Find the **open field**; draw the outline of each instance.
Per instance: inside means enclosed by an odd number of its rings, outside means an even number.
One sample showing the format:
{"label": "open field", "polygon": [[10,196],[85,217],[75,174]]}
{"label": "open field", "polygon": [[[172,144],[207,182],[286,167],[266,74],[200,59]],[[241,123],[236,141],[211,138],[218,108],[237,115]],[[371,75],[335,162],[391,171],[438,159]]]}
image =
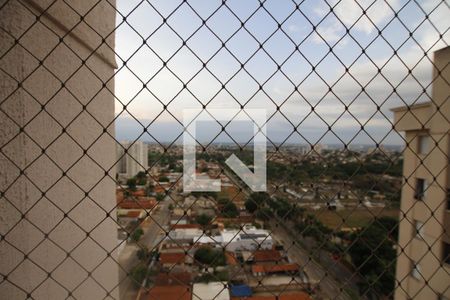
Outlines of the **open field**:
{"label": "open field", "polygon": [[314,215],[324,224],[330,228],[335,229],[340,229],[349,228],[360,227],[364,226],[368,224],[372,221],[374,217],[379,217],[386,216],[394,218],[399,218],[399,210],[391,208],[359,208],[355,210],[351,209],[347,209],[335,211],[325,209],[314,211],[307,211]]}

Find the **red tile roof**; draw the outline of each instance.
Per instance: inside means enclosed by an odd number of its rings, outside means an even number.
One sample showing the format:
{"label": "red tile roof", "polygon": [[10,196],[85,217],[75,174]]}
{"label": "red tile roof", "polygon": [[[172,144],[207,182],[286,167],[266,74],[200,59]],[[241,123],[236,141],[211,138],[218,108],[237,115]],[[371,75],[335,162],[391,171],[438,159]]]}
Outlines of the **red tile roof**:
{"label": "red tile roof", "polygon": [[267,265],[259,265],[257,264],[252,266],[252,273],[269,273],[290,272],[295,272],[299,270],[299,266],[296,264],[287,264]]}
{"label": "red tile roof", "polygon": [[258,250],[253,253],[253,260],[256,262],[265,262],[270,261],[275,262],[280,261],[282,257],[281,256],[280,252],[276,250]]}
{"label": "red tile roof", "polygon": [[192,282],[192,277],[191,273],[187,272],[170,272],[168,273],[160,272],[157,276],[155,280],[155,285],[160,286],[175,285],[179,285],[190,286],[191,280]]}
{"label": "red tile roof", "polygon": [[158,185],[154,187],[154,192],[157,193],[165,193],[166,191],[166,190],[162,185]]}
{"label": "red tile roof", "polygon": [[147,197],[143,199],[133,200],[125,200],[119,201],[117,202],[117,206],[118,208],[127,209],[152,209],[156,204],[156,199],[149,197]]}
{"label": "red tile roof", "polygon": [[126,215],[126,217],[131,218],[138,218],[140,216],[141,212],[139,211],[128,211]]}
{"label": "red tile roof", "polygon": [[225,252],[225,255],[227,262],[228,265],[237,265],[238,263],[238,262],[234,254],[235,253],[229,252]]}
{"label": "red tile roof", "polygon": [[186,255],[184,254],[186,253],[172,253],[164,252],[160,254],[160,262],[164,264],[180,264],[184,263]]}
{"label": "red tile roof", "polygon": [[198,224],[175,224],[171,225],[171,228],[174,229],[193,229],[202,227]]}
{"label": "red tile roof", "polygon": [[137,197],[141,197],[146,195],[146,194],[144,189],[139,189],[141,190],[137,190],[132,192],[132,196]]}
{"label": "red tile roof", "polygon": [[303,292],[298,292],[300,293],[284,294],[279,296],[278,299],[281,300],[311,300],[311,298],[308,294]]}

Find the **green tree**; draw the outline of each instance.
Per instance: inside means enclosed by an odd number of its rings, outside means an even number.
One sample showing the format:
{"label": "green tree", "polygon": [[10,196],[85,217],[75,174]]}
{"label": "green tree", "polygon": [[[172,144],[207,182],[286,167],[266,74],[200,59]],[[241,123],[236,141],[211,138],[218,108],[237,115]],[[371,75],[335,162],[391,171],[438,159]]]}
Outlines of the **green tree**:
{"label": "green tree", "polygon": [[217,199],[218,204],[222,206],[223,206],[230,202],[229,198],[225,196],[219,196]]}
{"label": "green tree", "polygon": [[146,172],[142,171],[139,171],[136,175],[135,177],[138,185],[145,185],[147,181],[147,176]]}
{"label": "green tree", "polygon": [[266,221],[271,220],[269,219],[273,217],[273,213],[271,209],[267,207],[264,207],[257,210],[256,217],[261,220]]}
{"label": "green tree", "polygon": [[144,261],[148,260],[148,259],[150,256],[150,254],[147,247],[143,246],[138,250],[136,254],[139,260]]}
{"label": "green tree", "polygon": [[239,212],[237,206],[232,202],[228,200],[229,201],[225,203],[222,208],[222,215],[228,218],[234,218],[238,216],[239,214]]}
{"label": "green tree", "polygon": [[223,251],[219,249],[214,249],[210,247],[201,247],[196,251],[194,255],[194,259],[201,264],[213,267],[226,265],[226,259],[225,255]]}
{"label": "green tree", "polygon": [[132,269],[130,273],[131,273],[131,277],[135,286],[137,287],[141,286],[142,283],[145,278],[146,278],[147,274],[147,268],[145,265],[139,264]]}
{"label": "green tree", "polygon": [[131,240],[135,242],[139,241],[142,236],[144,233],[143,229],[139,227],[133,231],[131,235]]}
{"label": "green tree", "polygon": [[202,226],[205,227],[211,223],[212,217],[208,215],[204,214],[199,214],[201,215],[196,216],[196,223],[197,223]]}
{"label": "green tree", "polygon": [[159,192],[156,196],[156,200],[159,202],[164,200],[165,196],[164,194],[160,193]]}
{"label": "green tree", "polygon": [[159,182],[169,182],[169,178],[166,176],[163,176],[159,177]]}
{"label": "green tree", "polygon": [[129,178],[126,183],[128,187],[129,190],[133,191],[137,190],[136,189],[137,182],[135,178]]}
{"label": "green tree", "polygon": [[396,252],[394,248],[394,241],[390,237],[397,227],[397,220],[388,218],[380,218],[380,220],[373,222],[352,235],[351,238],[353,243],[350,247],[348,251],[355,266],[365,278],[366,282],[360,285],[361,292],[371,294],[375,297],[379,295],[389,295],[393,292],[395,285],[395,268]]}
{"label": "green tree", "polygon": [[258,209],[258,206],[256,202],[252,199],[247,199],[245,202],[245,207],[248,212],[253,213]]}

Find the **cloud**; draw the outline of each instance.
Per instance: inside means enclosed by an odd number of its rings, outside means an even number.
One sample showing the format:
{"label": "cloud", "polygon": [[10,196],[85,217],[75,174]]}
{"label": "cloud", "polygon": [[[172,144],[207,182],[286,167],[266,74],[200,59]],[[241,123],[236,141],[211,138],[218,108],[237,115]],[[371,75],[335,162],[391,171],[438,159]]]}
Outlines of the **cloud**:
{"label": "cloud", "polygon": [[[362,0],[358,1],[352,0],[342,0],[339,2],[334,0],[329,5],[334,8],[334,14],[330,13],[327,17],[316,29],[318,34],[315,34],[313,38],[314,42],[321,43],[325,40],[326,42],[330,43],[338,41],[346,32],[346,27],[355,29],[363,33],[368,34],[372,33],[375,29],[375,25],[379,27],[384,22],[391,19],[393,16],[393,12],[390,6],[394,8],[398,5],[398,0],[393,0],[387,1],[389,5],[384,1],[380,0]],[[329,7],[324,5],[317,7],[313,10],[319,18],[323,18],[329,11]],[[363,15],[363,9],[366,10],[366,15]],[[344,43],[346,39],[341,42]]]}
{"label": "cloud", "polygon": [[[348,27],[352,26],[356,29],[369,35],[375,29],[374,24],[379,25],[383,22],[392,18],[393,16],[393,12],[390,6],[394,8],[398,5],[398,0],[392,0],[388,1],[376,0],[375,2],[372,0],[361,0],[357,1],[353,0],[343,0],[335,7],[334,11],[338,18]],[[366,10],[366,15],[363,15],[363,9]]]}
{"label": "cloud", "polygon": [[322,43],[324,39],[326,41],[329,43],[338,41],[342,36],[344,31],[341,24],[336,21],[333,21],[331,25],[327,26],[319,26],[316,31],[319,34],[314,34],[313,39],[313,41],[317,43]]}
{"label": "cloud", "polygon": [[289,32],[295,33],[301,31],[301,28],[299,26],[292,24],[290,24],[287,29],[288,29]]}

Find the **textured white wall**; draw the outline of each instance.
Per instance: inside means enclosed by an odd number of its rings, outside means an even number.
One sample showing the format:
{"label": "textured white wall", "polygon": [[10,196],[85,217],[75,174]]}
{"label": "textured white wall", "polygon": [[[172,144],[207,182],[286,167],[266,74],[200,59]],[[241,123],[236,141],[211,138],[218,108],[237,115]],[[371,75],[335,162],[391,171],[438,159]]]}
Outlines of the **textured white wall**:
{"label": "textured white wall", "polygon": [[[104,175],[115,163],[115,141],[102,129],[114,118],[114,97],[102,84],[114,75],[114,54],[106,45],[114,47],[114,36],[101,40],[114,30],[115,18],[114,1],[80,0],[68,1],[70,7],[62,1],[39,0],[35,1],[0,1],[0,6],[7,3],[0,11],[0,188],[2,194],[0,200],[0,299],[25,299],[28,293],[35,299],[65,299],[71,291],[75,299],[103,299],[110,290],[112,298],[117,298],[118,268],[115,259],[116,236],[115,213],[108,217],[105,211],[113,210],[115,203],[114,180]],[[113,92],[114,84],[111,79],[106,86]],[[41,14],[43,8],[46,12],[38,21],[36,16]],[[114,136],[114,129],[110,125],[108,132]],[[86,15],[82,23],[79,15]],[[114,167],[109,174],[114,178]],[[67,36],[67,28],[73,33]]]}

